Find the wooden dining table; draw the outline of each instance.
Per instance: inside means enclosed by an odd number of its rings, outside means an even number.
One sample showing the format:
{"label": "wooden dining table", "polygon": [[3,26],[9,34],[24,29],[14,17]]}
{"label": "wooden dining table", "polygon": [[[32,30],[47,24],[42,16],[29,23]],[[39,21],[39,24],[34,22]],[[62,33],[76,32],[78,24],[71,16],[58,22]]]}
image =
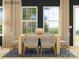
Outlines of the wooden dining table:
{"label": "wooden dining table", "polygon": [[[22,56],[23,49],[22,45],[23,41],[25,38],[25,34],[19,34],[18,39],[19,40],[18,47],[18,54],[21,54]],[[57,50],[56,48],[57,52],[57,55],[61,54],[60,53],[60,44],[59,40],[61,39],[61,35],[59,34],[55,34],[55,35],[57,39],[57,45],[56,46]]]}

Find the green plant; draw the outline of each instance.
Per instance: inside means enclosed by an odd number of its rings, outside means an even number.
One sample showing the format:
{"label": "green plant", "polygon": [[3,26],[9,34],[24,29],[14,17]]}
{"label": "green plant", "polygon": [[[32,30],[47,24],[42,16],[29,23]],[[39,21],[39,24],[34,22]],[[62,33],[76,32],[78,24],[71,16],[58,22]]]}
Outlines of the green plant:
{"label": "green plant", "polygon": [[2,32],[2,25],[0,25],[0,35]]}
{"label": "green plant", "polygon": [[58,32],[58,28],[52,28],[47,31],[50,32],[54,34],[57,34]]}

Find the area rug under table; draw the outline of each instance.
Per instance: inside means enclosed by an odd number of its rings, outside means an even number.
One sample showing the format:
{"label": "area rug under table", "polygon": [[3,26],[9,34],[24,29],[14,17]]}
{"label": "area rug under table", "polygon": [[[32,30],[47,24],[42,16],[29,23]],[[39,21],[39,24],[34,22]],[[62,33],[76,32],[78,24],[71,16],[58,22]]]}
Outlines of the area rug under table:
{"label": "area rug under table", "polygon": [[24,56],[18,54],[18,49],[14,49],[9,52],[5,55],[2,57],[77,57],[69,51],[66,51],[66,50],[62,48],[61,50],[60,48],[60,55],[59,56],[55,56],[53,51],[51,50],[53,49],[43,49],[43,51],[42,55],[37,55],[36,49],[27,49],[25,52]]}

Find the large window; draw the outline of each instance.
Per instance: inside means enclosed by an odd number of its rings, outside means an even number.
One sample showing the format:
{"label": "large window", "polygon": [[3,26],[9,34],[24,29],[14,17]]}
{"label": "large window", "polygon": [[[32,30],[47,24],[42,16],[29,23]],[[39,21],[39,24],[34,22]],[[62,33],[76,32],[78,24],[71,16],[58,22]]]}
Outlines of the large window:
{"label": "large window", "polygon": [[32,7],[34,6],[30,6],[26,7],[23,7],[22,10],[22,32],[25,33],[34,32],[37,27],[37,11],[38,11],[36,6]]}
{"label": "large window", "polygon": [[0,7],[0,37],[2,34],[2,7]]}
{"label": "large window", "polygon": [[54,34],[57,34],[58,33],[59,25],[59,7],[57,6],[50,6],[52,7],[48,6],[44,6],[46,7],[43,7],[43,27],[45,30],[45,32],[50,32]]}
{"label": "large window", "polygon": [[74,5],[73,8],[73,34],[74,42],[74,46],[79,46],[79,5]]}

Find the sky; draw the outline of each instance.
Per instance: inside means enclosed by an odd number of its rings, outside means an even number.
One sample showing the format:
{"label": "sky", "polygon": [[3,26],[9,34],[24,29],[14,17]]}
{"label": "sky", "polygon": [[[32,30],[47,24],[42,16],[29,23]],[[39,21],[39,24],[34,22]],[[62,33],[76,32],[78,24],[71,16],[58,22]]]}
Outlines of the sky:
{"label": "sky", "polygon": [[2,22],[2,10],[0,8],[0,26]]}

